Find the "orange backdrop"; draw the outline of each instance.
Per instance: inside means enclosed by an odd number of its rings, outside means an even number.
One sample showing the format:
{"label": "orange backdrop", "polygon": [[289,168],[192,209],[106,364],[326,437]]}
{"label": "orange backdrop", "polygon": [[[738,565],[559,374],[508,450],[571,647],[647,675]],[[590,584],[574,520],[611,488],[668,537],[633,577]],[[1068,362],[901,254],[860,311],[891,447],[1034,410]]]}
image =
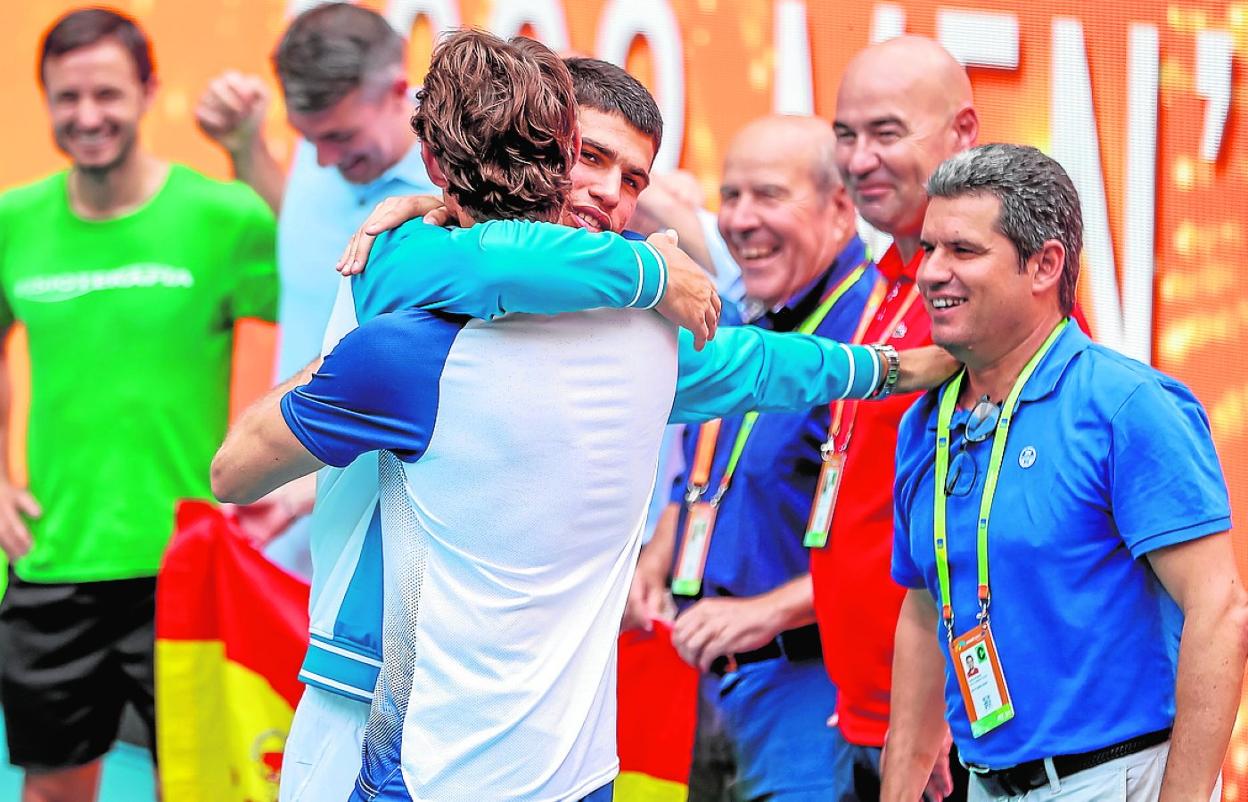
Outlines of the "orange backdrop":
{"label": "orange backdrop", "polygon": [[[987,0],[866,2],[849,0],[394,0],[367,3],[397,19],[412,20],[411,8],[429,8],[467,24],[489,26],[501,12],[550,40],[565,35],[570,48],[599,56],[599,28],[608,17],[636,10],[655,25],[670,20],[683,52],[679,68],[683,94],[680,163],[698,175],[712,201],[724,148],[731,134],[748,119],[773,110],[777,67],[795,52],[809,69],[813,109],[826,117],[832,113],[838,77],[849,56],[887,26],[981,45],[1006,30],[1017,50],[994,48],[1008,66],[971,68],[986,141],[1028,142],[1051,150],[1079,104],[1062,95],[1051,71],[1059,52],[1059,33],[1081,24],[1099,148],[1085,142],[1102,167],[1107,220],[1120,287],[1134,279],[1121,271],[1140,229],[1153,234],[1152,260],[1135,248],[1135,262],[1155,265],[1155,279],[1133,282],[1153,287],[1151,338],[1143,347],[1157,366],[1190,384],[1209,409],[1236,510],[1248,505],[1248,362],[1237,347],[1248,333],[1248,234],[1248,144],[1240,124],[1248,93],[1238,62],[1248,46],[1248,3],[1145,0]],[[115,5],[140,19],[153,37],[163,89],[143,133],[156,152],[224,177],[227,162],[195,129],[191,113],[198,94],[214,74],[228,68],[258,73],[273,81],[267,58],[292,8],[306,4],[277,0],[119,0]],[[10,76],[0,87],[0,106],[9,110],[0,169],[0,187],[29,180],[64,164],[52,145],[35,76],[36,44],[50,21],[73,4],[58,0],[6,4],[0,71]],[[1140,33],[1156,37],[1156,125],[1150,124],[1129,75],[1129,43]],[[1156,134],[1155,186],[1142,193],[1127,180],[1128,149],[1140,132]],[[660,39],[636,39],[628,53],[628,64],[652,89],[661,86]],[[412,28],[412,79],[419,80],[431,46],[435,25],[419,14]],[[1248,744],[1237,738],[1228,767],[1227,797],[1236,799],[1248,762]],[[267,124],[285,157],[293,140],[276,101]],[[777,18],[793,13],[808,29],[777,48]],[[1099,336],[1108,329],[1096,310],[1106,308],[1084,277],[1083,300]],[[969,22],[949,17],[948,11],[995,12],[999,17]],[[1123,300],[1124,316],[1138,314],[1146,301],[1133,294]],[[1132,236],[1129,197],[1146,200]],[[1202,138],[1213,133],[1222,138],[1216,152],[1202,153]],[[1133,175],[1148,177],[1154,160],[1147,158]],[[1246,567],[1245,539],[1238,538],[1240,568]]]}

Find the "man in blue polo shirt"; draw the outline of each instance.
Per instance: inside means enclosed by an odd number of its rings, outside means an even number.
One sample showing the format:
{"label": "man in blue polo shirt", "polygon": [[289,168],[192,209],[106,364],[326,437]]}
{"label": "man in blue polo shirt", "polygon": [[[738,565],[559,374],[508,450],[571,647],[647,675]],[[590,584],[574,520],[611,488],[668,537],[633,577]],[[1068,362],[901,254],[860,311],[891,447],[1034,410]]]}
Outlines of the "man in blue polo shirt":
{"label": "man in blue polo shirt", "polygon": [[[634,620],[661,617],[669,576],[679,610],[672,641],[685,660],[703,672],[690,800],[753,799],[799,800],[836,798],[835,775],[827,769],[836,756],[835,740],[826,723],[835,710],[836,692],[823,669],[819,636],[814,617],[806,535],[834,412],[824,405],[799,411],[739,416],[692,429],[686,439],[686,474],[673,489],[670,507],[642,554],[630,601]],[[803,117],[768,117],[752,122],[736,136],[725,159],[718,227],[741,270],[755,327],[777,331],[804,331],[850,343],[862,335],[865,308],[882,300],[879,277],[855,231],[854,209],[835,169],[835,134],[827,121]],[[713,520],[704,525],[699,518],[713,509]]]}
{"label": "man in blue polo shirt", "polygon": [[1068,318],[1075,300],[1082,230],[1079,199],[1069,178],[1057,163],[1033,148],[989,144],[948,159],[931,177],[921,245],[927,255],[916,276],[932,321],[933,339],[963,360],[967,370],[921,400],[904,418],[899,435],[893,575],[907,590],[897,630],[892,712],[884,768],[884,799],[911,802],[921,793],[940,734],[942,702],[960,754],[974,775],[970,799],[1201,800],[1212,797],[1233,723],[1248,649],[1248,598],[1240,585],[1230,544],[1227,491],[1204,411],[1189,390],[1174,379],[1089,341]]}

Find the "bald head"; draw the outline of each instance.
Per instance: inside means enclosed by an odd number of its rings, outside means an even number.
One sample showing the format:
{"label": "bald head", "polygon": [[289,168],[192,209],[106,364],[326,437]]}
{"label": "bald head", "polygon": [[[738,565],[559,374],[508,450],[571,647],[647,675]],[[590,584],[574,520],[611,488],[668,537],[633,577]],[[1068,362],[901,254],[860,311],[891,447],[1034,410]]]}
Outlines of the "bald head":
{"label": "bald head", "polygon": [[925,108],[951,116],[959,110],[973,104],[971,83],[965,70],[947,50],[933,40],[918,36],[902,36],[866,48],[854,56],[846,67],[838,92],[838,111],[841,100],[860,92],[873,90],[903,97],[915,108]]}
{"label": "bald head", "polygon": [[837,139],[836,160],[842,177],[861,214],[876,227],[893,236],[907,260],[916,247],[927,202],[924,184],[937,165],[947,158],[976,144],[979,123],[973,105],[971,84],[964,68],[940,45],[926,37],[904,36],[868,47],[852,58],[839,85],[835,123]]}
{"label": "bald head", "polygon": [[747,295],[772,306],[786,302],[795,291],[810,282],[830,266],[854,234],[854,210],[839,180],[835,162],[836,136],[830,124],[816,117],[766,116],[750,123],[733,138],[725,159],[719,220],[720,231],[741,268]]}
{"label": "bald head", "polygon": [[818,190],[831,193],[840,183],[835,160],[836,137],[832,125],[822,118],[810,116],[771,115],[759,118],[747,124],[731,141],[725,159],[726,166],[735,161],[789,161],[806,166]]}

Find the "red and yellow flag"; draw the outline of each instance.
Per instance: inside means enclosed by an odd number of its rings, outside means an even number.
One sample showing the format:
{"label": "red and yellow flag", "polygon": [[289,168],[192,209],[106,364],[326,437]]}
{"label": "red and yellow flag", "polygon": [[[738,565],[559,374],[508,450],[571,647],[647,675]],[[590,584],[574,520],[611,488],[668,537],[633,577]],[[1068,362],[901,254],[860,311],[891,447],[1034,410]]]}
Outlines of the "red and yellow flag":
{"label": "red and yellow flag", "polygon": [[179,506],[175,533],[157,581],[156,697],[161,785],[164,802],[276,802],[286,736],[302,689],[296,675],[307,645],[309,586],[271,563],[242,537],[224,513],[206,502],[186,501]]}
{"label": "red and yellow flag", "polygon": [[629,632],[622,634],[619,643],[618,704],[618,746],[621,768],[614,790],[615,802],[684,802],[688,796],[687,780],[691,763],[697,702],[698,673],[680,659],[671,644],[669,627],[657,621],[653,633]]}

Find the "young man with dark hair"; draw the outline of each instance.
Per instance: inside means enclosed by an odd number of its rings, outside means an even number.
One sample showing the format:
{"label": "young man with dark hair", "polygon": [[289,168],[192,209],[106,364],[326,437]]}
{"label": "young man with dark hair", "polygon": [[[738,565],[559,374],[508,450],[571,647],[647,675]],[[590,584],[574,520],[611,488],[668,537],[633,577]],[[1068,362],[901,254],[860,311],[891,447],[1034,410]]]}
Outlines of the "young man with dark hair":
{"label": "young man with dark hair", "polygon": [[101,757],[115,740],[124,704],[135,706],[154,745],[153,659],[155,574],[172,526],[176,499],[209,497],[208,474],[212,448],[226,429],[233,324],[246,316],[272,320],[277,300],[272,214],[250,188],[215,181],[146,152],[139,140],[139,123],[155,97],[157,85],[149,43],[136,22],[111,10],[87,9],[68,13],[47,32],[41,50],[40,75],[58,147],[71,161],[70,169],[0,195],[0,326],[21,322],[28,330],[32,389],[28,442],[29,488],[21,489],[0,480],[0,544],[13,563],[10,586],[0,609],[0,686],[11,761],[25,769],[24,801],[88,802],[96,797]]}
{"label": "young man with dark hair", "polygon": [[[344,471],[325,474],[315,517],[339,532],[337,556],[329,558],[328,582],[313,582],[313,642],[301,676],[310,686],[301,702],[289,743],[298,744],[300,753],[309,731],[321,744],[313,767],[288,752],[287,773],[283,785],[283,798],[332,798],[332,790],[318,796],[319,789],[341,786],[339,762],[358,763],[359,745],[349,739],[367,708],[359,700],[375,699],[373,687],[383,655],[376,650],[381,630],[377,576],[382,572],[380,555],[370,556],[370,532],[381,525],[380,514],[368,506],[369,495],[377,493],[376,462],[362,457]],[[722,333],[701,355],[683,341],[672,416],[676,419],[701,419],[748,404],[801,405],[798,394],[807,394],[808,404],[846,391],[845,352],[835,344],[810,338],[789,343],[783,358],[776,343],[755,332]],[[427,296],[431,265],[440,259],[428,250],[431,227],[414,223],[383,240],[367,273],[356,280],[348,315],[365,321],[379,312],[407,307]],[[583,143],[595,139],[602,149],[591,151],[585,143],[572,173],[573,195],[590,185],[629,215],[637,197],[621,192],[626,176],[639,171],[644,182],[654,155],[654,139],[613,116],[611,127],[588,125],[582,108]],[[525,264],[545,264],[565,249],[536,252],[541,225],[493,221],[460,231],[497,251],[505,242]],[[222,449],[222,475],[255,487],[254,471],[242,445],[248,435],[241,428]],[[582,237],[605,243],[617,239],[565,228],[547,227],[570,248]],[[411,215],[419,211],[420,202],[404,198],[389,204]],[[430,126],[429,151],[436,153],[447,131]],[[552,538],[569,525],[563,521],[533,528]],[[586,459],[578,449],[560,455],[570,463]],[[462,219],[455,199],[442,214]],[[433,74],[426,88],[444,90],[439,74]],[[641,471],[643,480],[653,473],[653,464]],[[254,425],[258,419],[249,416],[239,426]],[[516,457],[516,471],[523,470],[524,459]],[[232,482],[225,492],[238,491],[238,483]],[[630,527],[617,527],[621,539]],[[431,174],[440,175],[440,169],[431,164]],[[299,786],[288,791],[286,779]],[[488,148],[474,147],[474,152],[491,152]],[[521,507],[535,506],[530,498]],[[447,82],[457,88],[462,80]],[[866,371],[875,372],[868,359]],[[343,332],[331,331],[330,340]]]}

